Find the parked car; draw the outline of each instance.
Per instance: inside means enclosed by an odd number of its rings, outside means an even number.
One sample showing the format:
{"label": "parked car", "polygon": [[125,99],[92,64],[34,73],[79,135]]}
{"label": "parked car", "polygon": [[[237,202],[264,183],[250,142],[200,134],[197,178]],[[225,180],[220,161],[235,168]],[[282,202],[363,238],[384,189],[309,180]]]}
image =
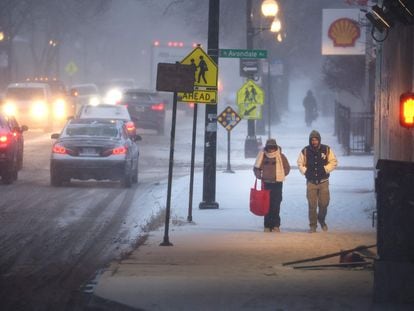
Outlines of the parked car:
{"label": "parked car", "polygon": [[31,128],[39,128],[49,132],[53,127],[55,120],[55,107],[51,91],[49,85],[45,83],[38,83],[28,82],[26,83],[13,83],[8,85],[6,89],[2,107],[3,112],[16,118],[18,122],[26,124]]}
{"label": "parked car", "polygon": [[[72,179],[86,180],[90,179],[103,180],[107,179],[112,180],[119,180],[125,188],[138,181],[138,165],[139,153],[138,144],[134,141],[129,136],[124,122],[119,120],[97,119],[70,119],[60,134],[52,134],[51,138],[56,140],[52,147],[50,163],[50,181],[52,186],[61,186],[64,182],[68,182]],[[136,142],[142,138],[138,135],[135,138]]]}
{"label": "parked car", "polygon": [[101,104],[99,105],[85,105],[81,107],[77,115],[77,118],[86,119],[105,119],[122,120],[125,124],[128,132],[131,137],[134,137],[136,134],[136,129],[135,124],[132,120],[126,106],[122,105]]}
{"label": "parked car", "polygon": [[3,183],[10,184],[18,178],[18,171],[22,169],[23,163],[24,143],[23,132],[28,130],[27,126],[24,125],[20,127],[16,119],[12,116],[5,115],[4,113],[0,113],[0,174]]}
{"label": "parked car", "polygon": [[69,90],[69,94],[72,96],[75,103],[76,108],[76,112],[78,112],[82,105],[90,104],[93,105],[97,105],[101,103],[101,96],[98,88],[96,84],[90,83],[86,83],[88,84],[80,84],[72,85]]}
{"label": "parked car", "polygon": [[120,102],[121,105],[126,105],[128,109],[129,113],[137,128],[150,129],[156,130],[158,134],[164,134],[165,126],[166,105],[164,99],[158,96],[157,93],[138,89],[129,89],[124,92],[122,100]]}

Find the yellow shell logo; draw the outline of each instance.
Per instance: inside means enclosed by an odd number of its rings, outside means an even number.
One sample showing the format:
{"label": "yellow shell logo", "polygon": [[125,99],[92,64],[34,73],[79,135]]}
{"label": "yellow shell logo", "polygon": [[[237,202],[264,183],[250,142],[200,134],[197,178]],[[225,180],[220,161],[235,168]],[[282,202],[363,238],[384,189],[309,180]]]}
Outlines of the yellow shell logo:
{"label": "yellow shell logo", "polygon": [[347,18],[342,18],[333,22],[330,26],[328,31],[328,35],[333,41],[335,47],[351,47],[355,46],[355,42],[360,36],[360,29],[354,20]]}

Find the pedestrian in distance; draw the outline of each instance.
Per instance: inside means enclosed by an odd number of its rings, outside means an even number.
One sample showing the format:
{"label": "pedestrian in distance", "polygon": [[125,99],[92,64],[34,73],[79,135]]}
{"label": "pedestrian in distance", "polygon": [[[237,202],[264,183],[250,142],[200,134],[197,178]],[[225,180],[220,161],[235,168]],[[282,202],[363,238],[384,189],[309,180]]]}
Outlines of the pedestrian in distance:
{"label": "pedestrian in distance", "polygon": [[327,145],[321,144],[321,136],[319,132],[315,130],[312,130],[309,136],[309,145],[303,148],[299,154],[297,161],[297,164],[300,171],[306,178],[306,194],[308,203],[309,233],[313,233],[316,232],[318,221],[323,231],[327,231],[328,227],[325,220],[326,218],[328,206],[330,201],[329,180],[330,173],[337,167],[337,159],[332,149]]}
{"label": "pedestrian in distance", "polygon": [[264,216],[264,232],[280,232],[280,226],[281,222],[280,217],[280,207],[282,200],[282,194],[283,182],[290,171],[290,166],[288,161],[282,152],[281,147],[277,145],[276,140],[271,138],[266,141],[264,149],[258,153],[253,169],[255,176],[263,181],[264,188],[270,190],[270,205],[268,214]]}
{"label": "pedestrian in distance", "polygon": [[315,98],[311,90],[308,90],[306,95],[304,99],[303,100],[303,105],[305,109],[305,122],[308,127],[310,127],[311,126],[313,121],[317,119],[318,114],[317,103]]}

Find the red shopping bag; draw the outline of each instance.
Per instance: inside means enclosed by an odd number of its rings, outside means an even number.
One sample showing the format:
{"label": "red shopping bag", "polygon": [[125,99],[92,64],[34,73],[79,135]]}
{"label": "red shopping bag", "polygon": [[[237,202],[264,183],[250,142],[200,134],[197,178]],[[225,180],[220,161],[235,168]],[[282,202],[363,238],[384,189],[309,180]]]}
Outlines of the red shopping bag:
{"label": "red shopping bag", "polygon": [[250,211],[254,214],[258,216],[264,216],[268,214],[270,205],[270,190],[264,189],[263,184],[263,180],[261,183],[261,189],[257,189],[257,179],[256,179],[254,184],[254,188],[251,188],[250,193]]}

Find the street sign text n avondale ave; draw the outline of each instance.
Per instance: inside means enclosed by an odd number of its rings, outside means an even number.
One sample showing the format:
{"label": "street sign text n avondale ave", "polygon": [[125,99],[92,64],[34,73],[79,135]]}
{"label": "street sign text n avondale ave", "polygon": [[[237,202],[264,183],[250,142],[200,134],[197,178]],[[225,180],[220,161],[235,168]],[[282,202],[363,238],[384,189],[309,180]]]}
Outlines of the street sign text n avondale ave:
{"label": "street sign text n avondale ave", "polygon": [[233,49],[220,49],[220,54],[219,52],[220,57],[225,58],[267,58],[267,50],[253,50]]}

